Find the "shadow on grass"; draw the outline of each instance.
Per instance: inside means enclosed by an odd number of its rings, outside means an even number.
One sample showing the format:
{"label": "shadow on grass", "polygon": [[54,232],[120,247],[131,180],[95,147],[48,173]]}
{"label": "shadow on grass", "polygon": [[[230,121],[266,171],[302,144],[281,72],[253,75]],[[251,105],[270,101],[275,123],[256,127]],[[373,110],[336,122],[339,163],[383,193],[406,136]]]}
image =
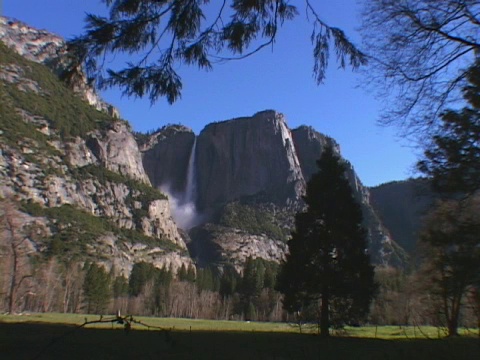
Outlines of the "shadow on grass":
{"label": "shadow on grass", "polygon": [[167,332],[133,330],[126,334],[121,328],[101,329],[76,328],[72,326],[29,323],[0,323],[0,356],[1,360],[14,359],[30,360],[37,359],[174,359],[248,359],[350,359],[359,360],[436,359],[475,359],[480,353],[480,340],[475,338],[465,338],[434,340],[384,340],[334,337],[329,339],[322,339],[316,336],[287,333],[195,331],[171,331]]}

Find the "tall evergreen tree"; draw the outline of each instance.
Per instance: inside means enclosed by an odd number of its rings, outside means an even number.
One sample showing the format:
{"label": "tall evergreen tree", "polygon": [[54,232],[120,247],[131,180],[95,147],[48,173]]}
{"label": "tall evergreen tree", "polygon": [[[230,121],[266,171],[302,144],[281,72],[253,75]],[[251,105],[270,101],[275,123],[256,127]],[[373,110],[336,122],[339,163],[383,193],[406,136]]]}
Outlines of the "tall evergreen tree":
{"label": "tall evergreen tree", "polygon": [[253,259],[252,257],[248,257],[244,265],[243,272],[239,288],[239,292],[242,309],[242,311],[246,320],[251,320],[255,318],[257,301],[264,284],[264,279],[265,267],[261,259]]}
{"label": "tall evergreen tree", "polygon": [[87,313],[101,313],[105,311],[111,296],[110,283],[110,279],[109,275],[104,268],[93,263],[93,264],[86,264],[86,272],[84,284],[84,293],[87,304]]}
{"label": "tall evergreen tree", "polygon": [[223,270],[222,276],[220,279],[220,285],[219,292],[223,300],[224,299],[231,296],[235,293],[237,288],[237,284],[239,280],[239,275],[233,266],[227,264]]}
{"label": "tall evergreen tree", "polygon": [[301,312],[314,305],[319,312],[318,318],[321,336],[329,336],[329,329],[333,323],[340,325],[346,323],[355,323],[363,319],[368,313],[369,305],[375,291],[374,270],[367,252],[366,230],[362,226],[362,214],[360,206],[354,198],[353,193],[345,174],[346,168],[332,148],[328,146],[317,163],[319,170],[308,183],[305,199],[307,207],[306,211],[298,213],[295,218],[295,230],[288,244],[289,250],[286,260],[282,265],[277,282],[277,287],[284,295],[284,308],[290,312]]}
{"label": "tall evergreen tree", "polygon": [[129,278],[128,293],[132,296],[138,296],[142,292],[144,287],[146,283],[154,278],[156,269],[151,263],[140,262],[134,264]]}

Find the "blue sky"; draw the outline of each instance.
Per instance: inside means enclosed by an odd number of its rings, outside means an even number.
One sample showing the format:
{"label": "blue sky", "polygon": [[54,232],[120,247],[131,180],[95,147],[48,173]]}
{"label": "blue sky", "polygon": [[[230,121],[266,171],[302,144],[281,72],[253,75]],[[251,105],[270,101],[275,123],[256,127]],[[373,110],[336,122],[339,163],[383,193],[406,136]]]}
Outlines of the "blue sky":
{"label": "blue sky", "polygon": [[[297,20],[284,26],[274,46],[250,58],[218,65],[210,73],[192,68],[179,68],[184,84],[182,98],[171,106],[163,99],[151,106],[148,99],[136,99],[122,98],[119,90],[114,89],[102,93],[103,98],[118,108],[123,118],[128,119],[136,131],[145,131],[157,128],[169,123],[189,126],[198,134],[207,123],[251,115],[266,109],[273,109],[285,114],[290,129],[305,124],[336,139],[341,147],[343,156],[353,164],[364,185],[372,186],[394,180],[401,180],[413,175],[412,170],[418,152],[396,136],[396,129],[381,127],[376,124],[382,104],[360,86],[365,74],[339,69],[332,58],[324,85],[317,86],[312,76],[312,47],[310,41],[312,26],[306,20],[301,10]],[[66,38],[80,34],[83,28],[83,20],[86,12],[99,13],[105,8],[99,0],[3,0],[3,15],[21,20],[32,26],[48,30]],[[355,0],[316,0],[318,12],[328,24],[342,28],[356,44],[360,44],[360,36],[356,30],[360,23],[359,8]]]}

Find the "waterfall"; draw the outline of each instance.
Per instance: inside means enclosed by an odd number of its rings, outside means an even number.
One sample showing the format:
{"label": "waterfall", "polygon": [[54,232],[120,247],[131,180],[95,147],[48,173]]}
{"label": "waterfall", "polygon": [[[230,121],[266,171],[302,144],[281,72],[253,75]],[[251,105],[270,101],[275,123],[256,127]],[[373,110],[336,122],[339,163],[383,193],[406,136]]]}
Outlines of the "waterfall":
{"label": "waterfall", "polygon": [[189,161],[188,163],[186,185],[183,201],[184,204],[195,204],[196,196],[196,176],[195,178],[196,172],[196,144],[197,140],[195,136],[195,138],[190,155]]}
{"label": "waterfall", "polygon": [[161,190],[166,192],[170,199],[170,206],[173,218],[179,227],[185,230],[188,230],[202,222],[203,216],[197,213],[195,203],[197,195],[196,182],[196,136],[190,153],[186,177],[186,184],[183,193],[178,193],[170,192],[168,186],[164,186]]}

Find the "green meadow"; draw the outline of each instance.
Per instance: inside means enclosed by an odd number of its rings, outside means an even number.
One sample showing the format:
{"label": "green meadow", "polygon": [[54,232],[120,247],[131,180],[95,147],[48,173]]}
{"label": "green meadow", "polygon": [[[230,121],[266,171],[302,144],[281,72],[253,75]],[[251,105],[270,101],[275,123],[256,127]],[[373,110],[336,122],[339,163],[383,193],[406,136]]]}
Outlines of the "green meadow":
{"label": "green meadow", "polygon": [[102,317],[106,322],[81,326],[86,321],[98,321],[100,316],[71,314],[33,314],[13,316],[0,315],[0,359],[250,359],[393,359],[476,359],[480,353],[480,338],[477,330],[462,329],[462,337],[450,339],[443,338],[443,330],[431,327],[404,327],[394,326],[349,328],[336,333],[333,338],[323,339],[315,335],[312,329],[304,328],[300,335],[298,327],[280,323],[269,323],[135,317],[130,331],[126,332],[122,324],[107,322],[113,317]]}

